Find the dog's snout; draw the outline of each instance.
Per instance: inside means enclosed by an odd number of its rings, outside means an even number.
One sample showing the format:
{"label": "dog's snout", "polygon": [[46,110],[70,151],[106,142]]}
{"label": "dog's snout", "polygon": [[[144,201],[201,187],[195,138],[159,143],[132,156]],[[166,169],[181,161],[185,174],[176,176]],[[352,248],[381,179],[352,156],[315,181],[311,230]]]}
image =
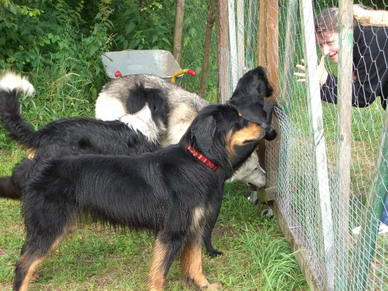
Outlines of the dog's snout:
{"label": "dog's snout", "polygon": [[264,138],[269,141],[274,140],[277,136],[277,131],[270,127],[269,128],[265,130],[265,136]]}

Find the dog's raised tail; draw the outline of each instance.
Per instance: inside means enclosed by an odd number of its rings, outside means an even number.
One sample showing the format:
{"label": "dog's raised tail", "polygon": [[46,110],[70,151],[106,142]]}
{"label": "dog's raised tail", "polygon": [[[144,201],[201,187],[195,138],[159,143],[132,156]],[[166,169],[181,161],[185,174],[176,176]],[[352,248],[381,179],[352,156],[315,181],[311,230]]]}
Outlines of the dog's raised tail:
{"label": "dog's raised tail", "polygon": [[10,137],[28,148],[34,148],[38,147],[36,135],[36,132],[31,125],[25,122],[20,115],[20,105],[18,100],[18,96],[21,92],[27,95],[31,95],[35,92],[33,85],[25,78],[17,74],[9,72],[0,77],[0,115],[2,124]]}
{"label": "dog's raised tail", "polygon": [[18,92],[22,92],[26,94],[27,95],[31,96],[34,94],[35,90],[32,84],[24,77],[12,72],[6,72],[0,79],[0,89],[3,90],[10,92],[14,90]]}

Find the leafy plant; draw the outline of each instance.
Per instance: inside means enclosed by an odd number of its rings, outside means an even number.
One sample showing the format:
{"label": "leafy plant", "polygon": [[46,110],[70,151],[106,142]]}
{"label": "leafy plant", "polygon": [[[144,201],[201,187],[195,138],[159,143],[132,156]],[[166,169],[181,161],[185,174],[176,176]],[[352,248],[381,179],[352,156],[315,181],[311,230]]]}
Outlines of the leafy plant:
{"label": "leafy plant", "polygon": [[114,31],[115,35],[113,50],[133,49],[159,49],[172,50],[172,38],[175,10],[175,1],[170,0],[160,1],[116,1],[114,4],[114,12],[111,19],[115,19]]}

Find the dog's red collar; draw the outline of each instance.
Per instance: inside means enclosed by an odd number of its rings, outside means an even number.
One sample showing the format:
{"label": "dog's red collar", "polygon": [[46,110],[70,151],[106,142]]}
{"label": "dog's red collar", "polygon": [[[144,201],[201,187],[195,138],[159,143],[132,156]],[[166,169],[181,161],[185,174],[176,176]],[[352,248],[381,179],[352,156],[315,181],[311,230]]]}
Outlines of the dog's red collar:
{"label": "dog's red collar", "polygon": [[216,171],[218,168],[218,166],[202,154],[192,147],[188,145],[186,145],[186,149],[195,157],[208,167],[214,171]]}

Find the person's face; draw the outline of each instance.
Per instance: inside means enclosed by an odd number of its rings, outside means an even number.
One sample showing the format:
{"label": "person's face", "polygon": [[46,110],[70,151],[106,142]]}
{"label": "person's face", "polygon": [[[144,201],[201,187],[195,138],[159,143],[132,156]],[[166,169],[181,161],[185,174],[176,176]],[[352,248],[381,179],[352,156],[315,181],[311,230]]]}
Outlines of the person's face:
{"label": "person's face", "polygon": [[319,45],[323,55],[324,55],[332,60],[333,62],[338,63],[339,43],[339,33],[337,32],[325,32],[317,34],[317,41]]}

